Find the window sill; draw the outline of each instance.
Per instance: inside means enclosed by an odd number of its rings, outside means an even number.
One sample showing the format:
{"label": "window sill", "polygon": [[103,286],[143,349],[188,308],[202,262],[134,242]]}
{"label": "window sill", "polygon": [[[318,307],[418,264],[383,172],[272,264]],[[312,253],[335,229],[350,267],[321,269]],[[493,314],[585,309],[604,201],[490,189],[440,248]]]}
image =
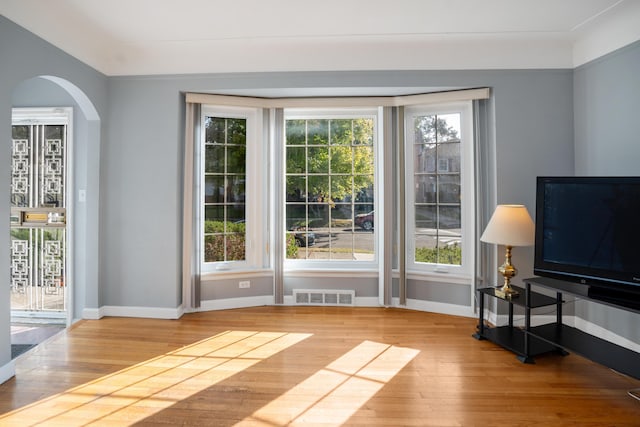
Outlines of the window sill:
{"label": "window sill", "polygon": [[360,278],[364,277],[377,278],[379,275],[379,270],[372,268],[328,268],[308,267],[306,268],[285,268],[284,272],[285,276],[292,277],[316,277],[320,276],[325,277],[337,277],[341,278],[350,277],[356,277]]}
{"label": "window sill", "polygon": [[407,279],[425,282],[448,284],[458,284],[471,285],[473,282],[473,277],[465,274],[448,273],[444,273],[429,271],[430,272],[414,270],[409,270],[407,273]]}
{"label": "window sill", "polygon": [[201,281],[209,281],[226,279],[259,277],[272,276],[274,275],[274,271],[271,269],[249,269],[241,270],[237,269],[235,270],[220,270],[214,271],[202,272],[200,276]]}

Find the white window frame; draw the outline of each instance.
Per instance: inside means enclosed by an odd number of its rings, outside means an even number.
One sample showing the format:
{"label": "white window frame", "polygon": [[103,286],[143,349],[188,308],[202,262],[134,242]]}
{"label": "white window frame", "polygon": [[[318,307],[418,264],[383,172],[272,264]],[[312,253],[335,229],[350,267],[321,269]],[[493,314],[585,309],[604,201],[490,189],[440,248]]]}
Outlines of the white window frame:
{"label": "white window frame", "polygon": [[[202,273],[226,271],[244,271],[263,268],[265,257],[265,239],[263,231],[267,223],[267,218],[263,213],[267,211],[265,203],[266,199],[262,177],[266,175],[266,164],[262,161],[264,148],[262,142],[263,138],[262,123],[262,109],[258,108],[209,105],[203,105],[200,120],[201,129],[197,154],[198,174],[199,178],[197,192],[199,196],[199,207],[197,215],[198,235],[200,248],[199,259]],[[204,262],[204,214],[205,204],[204,183],[205,175],[204,170],[205,154],[205,117],[217,117],[246,119],[246,171],[245,194],[245,210],[246,232],[245,241],[246,246],[245,261],[226,261]]]}
{"label": "white window frame", "polygon": [[415,138],[414,117],[423,115],[460,113],[461,158],[460,177],[462,199],[461,208],[462,262],[460,266],[445,264],[415,262],[415,239],[407,238],[406,264],[408,272],[430,276],[440,277],[442,281],[451,281],[451,279],[471,279],[474,273],[475,235],[475,225],[474,220],[475,202],[474,179],[475,175],[474,156],[473,113],[472,101],[442,104],[418,105],[405,108],[405,153],[406,181],[405,185],[406,199],[406,236],[415,236],[415,203],[413,145]]}
{"label": "white window frame", "polygon": [[[382,116],[379,107],[363,108],[335,107],[337,108],[285,108],[282,135],[285,136],[285,124],[287,120],[304,119],[339,119],[372,118],[374,122],[373,148],[374,158],[374,211],[380,211],[381,189],[379,174],[379,160],[378,151],[379,143],[382,139],[381,130]],[[285,270],[363,270],[372,271],[378,268],[379,258],[379,238],[382,234],[383,222],[376,221],[377,226],[373,229],[374,253],[373,260],[368,261],[356,260],[319,260],[297,259],[287,259],[284,253],[283,257]],[[286,145],[283,139],[283,168],[281,172],[283,195],[286,190],[284,186],[286,182],[284,178],[286,173]],[[286,214],[283,214],[281,219],[284,230],[286,223]],[[283,208],[283,213],[287,210]]]}

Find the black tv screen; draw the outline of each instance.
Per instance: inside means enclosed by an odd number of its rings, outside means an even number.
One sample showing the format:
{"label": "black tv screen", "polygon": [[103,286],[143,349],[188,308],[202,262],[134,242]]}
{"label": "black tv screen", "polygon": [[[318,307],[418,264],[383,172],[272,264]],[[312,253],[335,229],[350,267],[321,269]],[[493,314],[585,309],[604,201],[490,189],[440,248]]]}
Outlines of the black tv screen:
{"label": "black tv screen", "polygon": [[537,182],[534,274],[542,276],[551,277],[594,286],[640,292],[640,177],[538,177]]}

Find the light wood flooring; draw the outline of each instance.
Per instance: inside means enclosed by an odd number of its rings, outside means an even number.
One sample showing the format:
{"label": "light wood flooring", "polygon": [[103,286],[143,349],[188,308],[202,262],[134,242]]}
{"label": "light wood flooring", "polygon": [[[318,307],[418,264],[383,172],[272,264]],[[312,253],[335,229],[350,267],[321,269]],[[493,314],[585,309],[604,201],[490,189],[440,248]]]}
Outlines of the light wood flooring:
{"label": "light wood flooring", "polygon": [[471,338],[478,320],[402,309],[325,307],[262,307],[188,314],[177,320],[106,318],[97,321],[83,320],[16,359],[16,377],[0,385],[0,426],[72,426],[76,425],[139,426],[199,425],[204,426],[365,425],[400,426],[640,426],[640,402],[627,395],[628,391],[640,387],[640,382],[574,355],[549,354],[536,358],[536,364],[522,364],[511,353],[487,341]]}

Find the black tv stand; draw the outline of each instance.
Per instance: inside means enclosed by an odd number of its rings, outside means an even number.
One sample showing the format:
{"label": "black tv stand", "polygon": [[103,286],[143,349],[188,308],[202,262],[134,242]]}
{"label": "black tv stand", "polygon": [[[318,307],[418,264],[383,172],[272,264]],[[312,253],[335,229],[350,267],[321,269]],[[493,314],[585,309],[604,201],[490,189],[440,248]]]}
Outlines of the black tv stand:
{"label": "black tv stand", "polygon": [[[530,319],[527,319],[525,333],[530,336],[579,355],[617,371],[640,380],[640,353],[631,350],[584,332],[576,328],[563,324],[559,314],[555,323],[532,327],[530,325]],[[618,304],[615,298],[600,299],[600,295],[592,293],[588,286],[545,277],[536,277],[523,280],[526,286],[525,290],[526,294],[531,295],[531,286],[539,286],[556,292],[556,304],[558,313],[561,313],[563,299],[562,294],[568,294],[573,295],[579,298],[633,312],[640,313],[640,308],[632,304]],[[528,316],[530,310],[526,310]]]}
{"label": "black tv stand", "polygon": [[616,307],[631,311],[640,312],[640,295],[635,293],[630,292],[623,290],[609,288],[605,288],[597,286],[590,286],[587,293],[590,299],[603,303],[607,303]]}

